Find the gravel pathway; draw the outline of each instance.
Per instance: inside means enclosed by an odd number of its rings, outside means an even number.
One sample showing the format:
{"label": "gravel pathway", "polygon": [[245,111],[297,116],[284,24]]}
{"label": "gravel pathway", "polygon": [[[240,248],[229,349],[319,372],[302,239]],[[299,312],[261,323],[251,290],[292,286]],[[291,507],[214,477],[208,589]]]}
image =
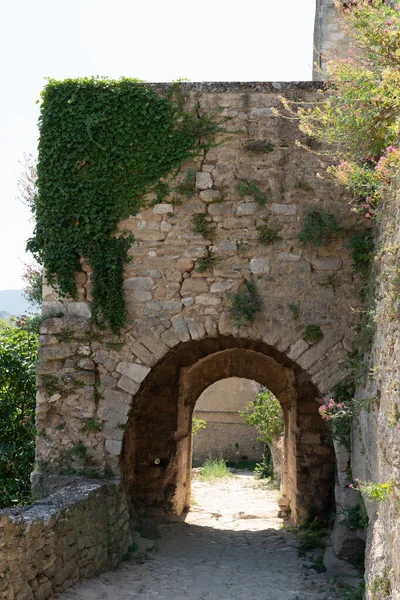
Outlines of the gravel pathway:
{"label": "gravel pathway", "polygon": [[320,574],[309,568],[309,561],[299,558],[297,540],[295,534],[282,528],[282,521],[277,518],[278,491],[268,489],[263,482],[254,480],[252,475],[241,472],[230,478],[216,480],[212,483],[193,479],[193,505],[184,522],[170,522],[160,526],[161,539],[154,541],[138,539],[139,549],[132,559],[122,563],[118,569],[81,583],[60,595],[58,600],[149,600],[157,598],[163,600],[343,600],[346,596],[337,591],[337,584],[325,573]]}

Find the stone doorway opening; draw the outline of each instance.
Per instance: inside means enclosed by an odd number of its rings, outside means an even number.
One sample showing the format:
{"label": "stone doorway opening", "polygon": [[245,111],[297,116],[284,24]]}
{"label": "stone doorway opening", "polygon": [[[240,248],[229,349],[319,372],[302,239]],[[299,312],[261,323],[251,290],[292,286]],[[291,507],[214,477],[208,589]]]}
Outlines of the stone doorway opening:
{"label": "stone doorway opening", "polygon": [[220,336],[181,344],[154,366],[135,396],[124,436],[121,470],[127,496],[133,507],[141,505],[150,511],[160,511],[180,515],[191,503],[192,416],[196,401],[207,388],[218,381],[232,377],[237,377],[256,381],[270,390],[279,399],[284,415],[284,461],[282,469],[282,493],[287,497],[293,523],[317,516],[328,516],[332,509],[335,465],[333,448],[328,429],[318,414],[317,390],[304,370],[279,351],[263,342],[230,336]]}

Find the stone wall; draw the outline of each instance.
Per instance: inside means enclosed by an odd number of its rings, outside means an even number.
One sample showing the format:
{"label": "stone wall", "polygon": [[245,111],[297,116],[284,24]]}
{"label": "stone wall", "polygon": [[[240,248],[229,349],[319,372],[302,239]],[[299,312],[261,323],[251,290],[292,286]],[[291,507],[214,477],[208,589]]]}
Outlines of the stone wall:
{"label": "stone wall", "polygon": [[232,461],[247,460],[260,460],[263,452],[263,445],[257,439],[257,432],[254,428],[247,425],[237,412],[244,409],[253,399],[261,386],[255,382],[237,378],[232,378],[217,382],[205,390],[196,403],[193,416],[200,419],[204,419],[207,423],[207,427],[199,431],[193,438],[193,460],[195,464],[203,461],[210,457],[221,458]]}
{"label": "stone wall", "polygon": [[[373,600],[386,597],[396,600],[400,599],[400,425],[400,339],[398,287],[400,252],[400,222],[399,193],[395,191],[380,210],[379,235],[379,252],[376,268],[377,301],[375,321],[376,329],[368,364],[370,376],[357,391],[356,397],[371,401],[371,409],[362,411],[354,423],[352,438],[352,453],[351,462],[353,477],[377,483],[394,482],[394,490],[389,500],[378,504],[366,502],[370,522],[367,533],[366,578],[368,586],[376,589],[376,593],[368,589],[367,598]],[[389,581],[389,593],[383,594]]]}
{"label": "stone wall", "polygon": [[323,72],[325,60],[335,57],[345,58],[348,54],[348,41],[340,25],[338,15],[335,8],[334,0],[317,0],[316,7],[316,15],[314,33],[314,57],[313,80],[320,80],[324,78]]}
{"label": "stone wall", "polygon": [[63,590],[84,578],[88,578],[106,569],[115,567],[127,551],[131,543],[128,511],[121,486],[118,482],[98,482],[81,480],[59,490],[45,499],[26,508],[20,507],[0,510],[0,598],[7,600],[45,600],[52,597],[55,592]]}
{"label": "stone wall", "polygon": [[[296,147],[296,139],[308,140],[299,134],[296,123],[273,115],[272,107],[280,107],[279,95],[305,102],[313,98],[319,85],[313,84],[185,84],[188,106],[198,105],[198,111],[210,112],[222,106],[223,114],[232,118],[227,125],[227,134],[220,137],[221,144],[210,149],[206,155],[185,165],[179,177],[183,178],[190,167],[197,175],[192,198],[182,197],[173,189],[163,203],[148,207],[121,223],[121,229],[132,231],[136,237],[131,252],[133,259],[124,269],[128,322],[120,338],[92,329],[90,322],[90,271],[83,261],[83,272],[77,275],[78,302],[60,302],[54,290],[44,288],[44,311],[48,316],[57,311],[58,318],[50,318],[41,325],[38,375],[37,426],[37,471],[52,468],[57,471],[71,468],[82,473],[88,468],[102,472],[106,466],[118,475],[125,427],[137,393],[156,364],[183,343],[224,336],[260,340],[285,355],[307,373],[320,395],[326,395],[343,376],[341,365],[352,346],[358,305],[347,243],[348,236],[364,225],[349,209],[339,189],[330,182],[318,178],[319,157]],[[313,207],[335,216],[340,228],[339,233],[319,246],[302,246],[298,238],[304,213]],[[251,327],[236,327],[229,315],[233,294],[243,289],[244,278],[253,277],[263,307]],[[203,214],[215,231],[215,238],[210,241],[193,232],[193,214]],[[320,325],[325,337],[317,344],[308,344],[302,332],[308,324]],[[269,247],[259,242],[259,228],[265,225],[277,232],[279,239]],[[253,181],[265,199],[265,204],[240,190],[239,183]],[[197,261],[209,251],[213,252],[218,261],[206,272],[198,272]],[[298,317],[294,319],[289,307],[292,303],[298,308]]]}

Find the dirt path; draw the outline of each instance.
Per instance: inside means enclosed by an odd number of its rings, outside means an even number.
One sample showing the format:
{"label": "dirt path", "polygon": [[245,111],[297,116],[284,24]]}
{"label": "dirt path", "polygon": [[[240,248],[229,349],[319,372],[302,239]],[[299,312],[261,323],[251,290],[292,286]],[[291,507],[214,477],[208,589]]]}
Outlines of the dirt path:
{"label": "dirt path", "polygon": [[[346,597],[337,591],[337,585],[324,573],[320,574],[309,568],[309,561],[299,558],[297,538],[292,532],[281,529],[282,521],[276,517],[278,491],[268,490],[262,481],[257,481],[249,474],[241,473],[231,478],[217,480],[213,483],[193,480],[193,506],[185,522],[172,522],[160,526],[162,538],[154,542],[140,538],[140,547],[134,558],[123,563],[118,569],[82,583],[59,596],[59,600],[155,600],[267,600],[341,600]],[[145,557],[146,548],[152,548]]]}

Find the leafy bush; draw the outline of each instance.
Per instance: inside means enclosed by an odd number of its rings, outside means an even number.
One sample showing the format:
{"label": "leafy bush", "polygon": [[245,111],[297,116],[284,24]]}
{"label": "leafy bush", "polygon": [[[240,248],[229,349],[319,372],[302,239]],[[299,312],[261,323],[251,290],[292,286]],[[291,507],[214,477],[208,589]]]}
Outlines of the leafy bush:
{"label": "leafy bush", "polygon": [[342,507],[341,512],[345,517],[344,523],[351,531],[362,530],[367,528],[369,519],[363,502],[361,497],[357,506],[353,507]]}
{"label": "leafy bush", "polygon": [[194,435],[200,431],[201,430],[206,428],[207,427],[207,423],[205,420],[196,418],[194,417],[192,420],[192,435]]}
{"label": "leafy bush", "polygon": [[298,528],[298,537],[300,542],[299,551],[300,555],[304,555],[308,551],[316,549],[323,549],[325,546],[325,539],[327,535],[325,524],[319,521],[316,520],[312,521],[303,521]]}
{"label": "leafy bush", "polygon": [[263,245],[270,245],[277,241],[281,239],[277,232],[266,225],[263,225],[256,228],[259,232],[258,237],[258,241]]}
{"label": "leafy bush", "polygon": [[201,467],[200,476],[201,479],[206,480],[218,478],[223,478],[232,477],[232,474],[228,468],[225,460],[221,458],[218,459],[208,458]]}
{"label": "leafy bush", "polygon": [[302,220],[302,229],[298,236],[298,238],[303,245],[309,244],[314,245],[321,245],[322,243],[327,241],[339,231],[339,227],[334,216],[313,208],[306,211]]}
{"label": "leafy bush", "polygon": [[247,424],[256,428],[258,435],[258,440],[266,444],[270,445],[274,438],[283,436],[284,430],[284,422],[282,409],[278,399],[266,388],[262,387],[255,396],[254,400],[247,404],[244,411],[238,411],[240,416],[244,419]]}
{"label": "leafy bush", "polygon": [[252,196],[257,203],[262,206],[265,205],[267,198],[267,194],[259,189],[258,185],[253,181],[240,180],[238,187],[238,192],[239,196],[245,196],[247,195]]}
{"label": "leafy bush", "polygon": [[197,269],[198,272],[203,273],[209,270],[214,267],[214,266],[220,259],[208,248],[205,256],[201,258],[198,259],[196,263]]}
{"label": "leafy bush", "polygon": [[203,213],[196,213],[192,218],[192,230],[195,234],[203,236],[206,240],[214,240],[216,232],[213,224],[208,221],[206,215]]}
{"label": "leafy bush", "polygon": [[244,280],[242,290],[237,292],[232,299],[232,304],[230,310],[230,315],[234,322],[238,326],[247,325],[251,325],[255,318],[256,313],[260,311],[262,303],[257,291],[256,284],[254,279]]}
{"label": "leafy bush", "polygon": [[303,339],[307,342],[311,344],[313,344],[317,343],[322,340],[324,336],[320,326],[315,324],[311,324],[306,326],[303,332]]}
{"label": "leafy bush", "polygon": [[35,365],[37,358],[37,335],[25,329],[0,320],[0,420],[1,424],[0,433],[0,508],[17,504],[23,504],[29,501],[30,487],[30,474],[33,469],[35,448],[35,433],[34,416],[36,396],[35,381],[36,383]]}

